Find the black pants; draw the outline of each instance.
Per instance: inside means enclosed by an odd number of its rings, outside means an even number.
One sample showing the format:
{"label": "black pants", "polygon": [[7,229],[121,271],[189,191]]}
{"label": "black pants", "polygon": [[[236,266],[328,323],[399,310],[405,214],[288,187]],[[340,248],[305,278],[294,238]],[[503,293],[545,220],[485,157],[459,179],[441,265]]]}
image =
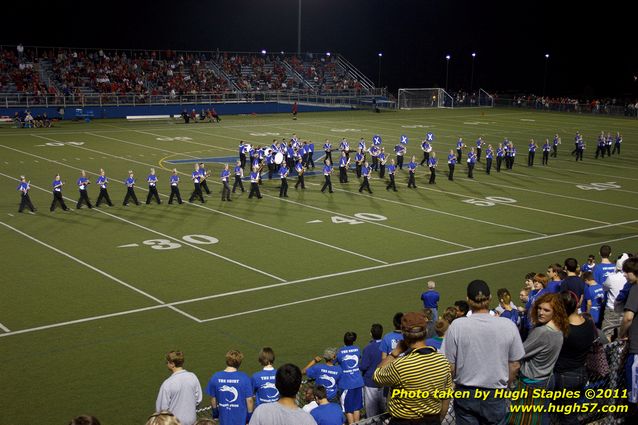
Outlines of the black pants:
{"label": "black pants", "polygon": [[194,202],[195,198],[199,198],[202,204],[203,203],[205,202],[203,196],[200,183],[194,183],[194,189],[189,199],[189,202]]}
{"label": "black pants", "polygon": [[543,165],[548,165],[549,151],[543,151],[542,162]]}
{"label": "black pants", "polygon": [[476,151],[477,157],[477,161],[481,161],[481,158],[482,148],[477,148]]}
{"label": "black pants", "polygon": [[535,152],[530,151],[528,154],[528,166],[533,166],[534,162],[535,154]]}
{"label": "black pants", "polygon": [[385,164],[380,164],[379,169],[379,174],[380,178],[384,178],[385,174],[385,168],[386,168]]}
{"label": "black pants", "polygon": [[457,163],[460,163],[462,158],[462,149],[457,149]]}
{"label": "black pants", "polygon": [[149,185],[149,190],[146,201],[146,204],[150,204],[152,198],[156,199],[157,204],[161,204],[161,203],[158,192],[156,188],[156,186],[153,186]]}
{"label": "black pants", "polygon": [[434,167],[429,167],[431,172],[429,182],[429,184],[435,184],[436,174],[436,168]]}
{"label": "black pants", "polygon": [[53,195],[53,199],[52,203],[50,207],[50,211],[54,211],[57,205],[58,203],[65,212],[69,209],[66,205],[63,198],[62,193],[54,190]]}
{"label": "black pants", "polygon": [[493,160],[492,158],[486,158],[486,174],[490,175]]}
{"label": "black pants", "polygon": [[90,210],[93,207],[88,197],[88,193],[86,189],[82,190],[80,190],[79,189],[80,197],[76,205],[76,209],[80,209],[83,203],[87,203],[86,204]]}
{"label": "black pants", "polygon": [[129,200],[132,199],[135,204],[138,205],[140,204],[132,187],[127,187],[127,193],[125,196],[123,203],[124,206],[128,205]]}
{"label": "black pants", "polygon": [[240,154],[239,159],[240,157],[240,165],[242,169],[244,169],[246,165],[246,155],[244,154]]}
{"label": "black pants", "polygon": [[468,170],[468,178],[473,178],[473,172],[475,164],[473,163],[469,163],[467,164]]}
{"label": "black pants", "polygon": [[415,173],[413,172],[409,172],[408,187],[408,188],[412,187],[416,188],[415,179]]}
{"label": "black pants", "polygon": [[[323,186],[321,190],[321,192],[324,192],[327,187],[329,189],[329,193],[333,193],[332,185],[331,180],[331,176],[329,175],[324,175],[325,181]],[[345,171],[345,167],[340,169],[344,169]]]}
{"label": "black pants", "polygon": [[332,165],[332,162],[333,164],[332,159],[331,151],[325,151],[325,154],[324,163],[329,160]]}
{"label": "black pants", "polygon": [[363,176],[363,181],[360,186],[359,190],[360,194],[364,189],[368,191],[371,195],[372,193],[369,183],[369,180],[367,176]]}
{"label": "black pants", "polygon": [[576,152],[576,161],[581,161],[583,160],[583,156],[584,150],[582,149],[577,149]]}
{"label": "black pants", "polygon": [[308,154],[307,163],[309,165],[313,168],[315,167],[315,164],[313,158],[313,152],[309,152]]}
{"label": "black pants", "polygon": [[404,156],[402,155],[398,156],[397,157],[397,167],[402,170],[404,160]]}
{"label": "black pants", "polygon": [[503,157],[497,156],[496,163],[496,171],[499,172],[500,172],[502,163],[503,161]]}
{"label": "black pants", "polygon": [[35,209],[32,203],[28,194],[29,193],[22,193],[21,196],[21,201],[20,206],[18,212],[22,212],[23,211],[25,207],[30,209],[29,210],[33,213]]}
{"label": "black pants", "polygon": [[420,163],[421,167],[424,163],[427,164],[429,160],[429,153],[425,151],[423,153],[423,158],[421,162]]}
{"label": "black pants", "polygon": [[257,182],[251,182],[251,187],[250,192],[248,197],[249,199],[255,196],[259,199],[263,198],[260,192],[259,185]]}
{"label": "black pants", "polygon": [[513,164],[512,163],[513,161],[511,156],[505,156],[505,163],[506,169],[511,169]]}
{"label": "black pants", "polygon": [[620,156],[620,152],[621,144],[617,143],[614,146],[614,148],[612,152],[612,154],[615,154],[617,151]]}
{"label": "black pants", "polygon": [[361,178],[361,176],[362,164],[356,164],[355,167],[355,173],[357,177],[357,178]]}
{"label": "black pants", "polygon": [[287,193],[288,189],[288,185],[287,178],[281,178],[280,192],[279,197],[288,197]]}
{"label": "black pants", "polygon": [[299,173],[297,181],[295,185],[295,189],[297,189],[300,185],[302,189],[305,189],[304,175]]}
{"label": "black pants", "polygon": [[379,161],[377,156],[373,156],[372,159],[372,165],[371,167],[373,171],[378,171],[379,167]]}
{"label": "black pants", "polygon": [[611,146],[610,144],[606,144],[605,148],[607,155],[607,156],[611,156],[612,155],[611,150]]}
{"label": "black pants", "polygon": [[598,146],[596,150],[595,157],[597,160],[600,154],[601,155],[603,159],[605,156],[605,148],[600,146]]}
{"label": "black pants", "polygon": [[553,157],[557,157],[557,145],[553,145],[555,146],[552,146],[552,152],[551,156]]}
{"label": "black pants", "polygon": [[235,175],[235,180],[233,185],[232,192],[235,193],[237,187],[239,186],[242,192],[246,192],[245,191],[242,180],[240,175]]}
{"label": "black pants", "polygon": [[206,180],[202,180],[200,184],[202,189],[207,193],[205,194],[211,194],[211,192],[208,187]]}
{"label": "black pants", "polygon": [[395,182],[395,175],[393,174],[389,174],[389,178],[390,178],[388,185],[386,186],[386,190],[388,190],[391,188],[396,192],[397,190]]}
{"label": "black pants", "polygon": [[348,182],[347,171],[347,167],[340,167],[339,169],[340,173],[339,178],[340,183],[346,183]]}
{"label": "black pants", "polygon": [[105,201],[109,206],[113,206],[107,190],[106,188],[100,188],[100,192],[99,194],[96,202],[96,206],[99,207],[102,202]]}
{"label": "black pants", "polygon": [[222,183],[223,184],[222,191],[222,201],[226,200],[230,201],[231,200],[230,195],[231,191],[230,186],[227,180],[223,180]]}
{"label": "black pants", "polygon": [[453,164],[448,164],[449,171],[448,174],[448,180],[452,181],[453,179],[455,169],[455,165]]}
{"label": "black pants", "polygon": [[172,204],[174,198],[177,198],[177,202],[180,204],[184,203],[183,202],[181,198],[181,195],[178,186],[174,185],[171,185],[171,193],[169,199],[168,204]]}

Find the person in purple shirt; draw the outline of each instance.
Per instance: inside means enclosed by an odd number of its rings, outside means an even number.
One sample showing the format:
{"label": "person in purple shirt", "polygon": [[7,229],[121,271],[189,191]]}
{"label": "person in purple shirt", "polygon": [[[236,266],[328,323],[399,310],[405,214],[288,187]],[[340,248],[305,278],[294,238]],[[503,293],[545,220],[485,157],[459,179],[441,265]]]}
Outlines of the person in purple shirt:
{"label": "person in purple shirt", "polygon": [[438,291],[435,290],[436,285],[434,281],[428,281],[427,284],[428,290],[420,295],[423,302],[423,307],[431,309],[433,314],[433,319],[435,322],[438,318],[438,303],[440,299],[440,295]]}
{"label": "person in purple shirt", "polygon": [[383,332],[383,328],[381,324],[372,324],[370,332],[372,339],[369,343],[363,350],[360,366],[364,381],[364,397],[367,417],[372,417],[380,414],[384,412],[386,403],[383,394],[383,388],[377,386],[373,379],[373,375],[377,365],[381,362],[382,358],[381,352],[379,347],[382,341]]}
{"label": "person in purple shirt", "polygon": [[408,182],[408,188],[417,188],[416,184],[415,183],[415,174],[417,165],[415,156],[413,156],[411,160],[408,164],[409,179]]}

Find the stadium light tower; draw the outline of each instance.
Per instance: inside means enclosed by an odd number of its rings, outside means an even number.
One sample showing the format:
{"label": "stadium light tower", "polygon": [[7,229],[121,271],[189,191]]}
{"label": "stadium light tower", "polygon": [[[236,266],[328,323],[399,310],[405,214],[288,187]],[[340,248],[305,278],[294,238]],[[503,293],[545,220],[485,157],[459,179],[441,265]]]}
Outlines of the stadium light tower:
{"label": "stadium light tower", "polygon": [[446,62],[446,73],[445,88],[446,92],[448,89],[448,84],[449,68],[449,64],[451,57],[449,54],[445,56]]}
{"label": "stadium light tower", "polygon": [[543,83],[542,96],[545,96],[546,85],[547,75],[548,66],[549,54],[546,53],[544,56],[545,56],[544,73],[543,79]]}
{"label": "stadium light tower", "polygon": [[475,61],[476,53],[474,52],[472,53],[471,54],[472,59],[471,74],[470,93],[471,94],[473,90],[474,71]]}
{"label": "stadium light tower", "polygon": [[302,7],[302,0],[298,0],[298,30],[297,37],[298,35],[297,46],[297,55],[300,56],[301,52],[301,21],[302,11],[301,13]]}
{"label": "stadium light tower", "polygon": [[378,56],[378,79],[377,88],[381,87],[380,86],[381,67],[381,58],[383,57],[383,53],[379,51]]}

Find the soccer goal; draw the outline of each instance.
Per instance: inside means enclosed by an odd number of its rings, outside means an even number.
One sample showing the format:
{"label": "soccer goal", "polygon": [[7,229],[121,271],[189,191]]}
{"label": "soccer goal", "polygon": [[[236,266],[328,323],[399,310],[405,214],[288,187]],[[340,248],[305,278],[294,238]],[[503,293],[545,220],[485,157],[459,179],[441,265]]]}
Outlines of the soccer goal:
{"label": "soccer goal", "polygon": [[398,109],[414,109],[437,108],[450,108],[454,107],[454,100],[444,89],[438,88],[401,88],[398,92]]}

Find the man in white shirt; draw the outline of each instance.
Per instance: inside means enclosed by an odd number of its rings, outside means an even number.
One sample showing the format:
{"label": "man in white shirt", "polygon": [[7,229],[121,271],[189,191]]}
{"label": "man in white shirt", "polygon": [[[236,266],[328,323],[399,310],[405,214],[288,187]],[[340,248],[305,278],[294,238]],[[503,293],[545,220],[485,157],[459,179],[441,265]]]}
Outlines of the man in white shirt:
{"label": "man in white shirt", "polygon": [[175,415],[183,425],[192,425],[197,421],[196,412],[197,405],[202,401],[202,391],[200,383],[196,375],[191,372],[186,371],[183,367],[184,361],[184,354],[180,351],[172,351],[166,354],[166,360],[167,368],[172,372],[171,376],[164,381],[160,388],[156,403],[156,411],[169,411]]}
{"label": "man in white shirt", "polygon": [[[619,325],[623,314],[622,308],[617,310],[615,306],[616,297],[624,286],[627,280],[622,270],[623,265],[626,259],[629,258],[627,254],[623,253],[616,263],[616,273],[610,273],[603,283],[603,287],[607,298],[602,326],[603,329]],[[605,334],[610,341],[618,329],[614,328],[606,331]]]}

